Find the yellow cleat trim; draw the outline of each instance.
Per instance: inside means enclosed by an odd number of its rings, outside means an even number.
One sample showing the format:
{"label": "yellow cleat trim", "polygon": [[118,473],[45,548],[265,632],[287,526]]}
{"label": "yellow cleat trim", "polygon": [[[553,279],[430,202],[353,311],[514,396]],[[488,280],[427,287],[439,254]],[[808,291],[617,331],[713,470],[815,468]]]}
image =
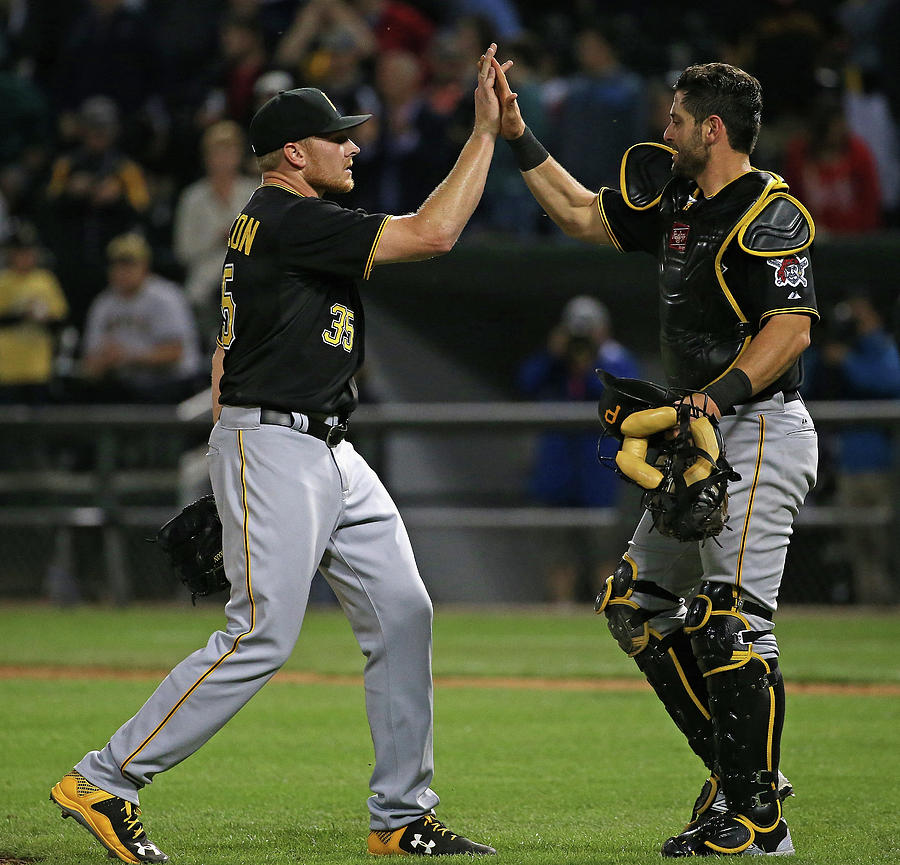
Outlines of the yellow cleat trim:
{"label": "yellow cleat trim", "polygon": [[93,810],[93,805],[116,797],[91,784],[78,773],[74,771],[65,776],[52,788],[51,798],[61,809],[64,816],[71,816],[94,836],[112,854],[122,861],[136,865],[140,865],[140,861],[120,843],[108,819],[103,815]]}
{"label": "yellow cleat trim", "polygon": [[367,849],[369,854],[376,855],[400,855],[405,856],[410,854],[399,847],[399,842],[406,829],[405,826],[395,830],[370,831],[367,842]]}

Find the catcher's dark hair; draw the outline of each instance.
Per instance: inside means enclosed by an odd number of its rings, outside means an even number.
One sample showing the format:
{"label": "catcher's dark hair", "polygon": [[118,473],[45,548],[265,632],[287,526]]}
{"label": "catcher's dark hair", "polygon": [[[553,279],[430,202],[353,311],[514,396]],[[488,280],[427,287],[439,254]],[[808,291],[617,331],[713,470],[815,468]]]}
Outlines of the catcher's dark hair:
{"label": "catcher's dark hair", "polygon": [[760,129],[763,103],[761,85],[757,79],[743,70],[725,63],[715,62],[690,66],[683,71],[675,83],[673,89],[684,93],[682,105],[698,124],[712,115],[720,116],[726,128],[729,145],[738,152],[750,154],[755,147]]}

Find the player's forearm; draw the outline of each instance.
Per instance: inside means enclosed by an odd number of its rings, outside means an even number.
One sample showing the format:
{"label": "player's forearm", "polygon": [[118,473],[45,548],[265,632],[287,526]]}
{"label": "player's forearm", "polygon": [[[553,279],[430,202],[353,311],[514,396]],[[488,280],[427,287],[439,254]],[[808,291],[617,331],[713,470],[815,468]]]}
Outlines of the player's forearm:
{"label": "player's forearm", "polygon": [[456,163],[445,179],[432,193],[415,214],[395,217],[387,223],[375,254],[375,264],[426,259],[449,252],[455,244],[481,197],[494,148],[494,135],[475,131],[465,144]]}
{"label": "player's forearm", "polygon": [[759,392],[775,381],[792,366],[799,356],[809,346],[809,318],[804,315],[786,315],[773,316],[753,339],[736,365],[748,376],[754,394]]}
{"label": "player's forearm", "polygon": [[753,339],[734,367],[699,393],[691,397],[691,402],[717,417],[737,404],[745,402],[774,382],[789,369],[809,344],[810,319],[806,315],[785,314],[772,317]]}
{"label": "player's forearm", "polygon": [[481,199],[495,145],[494,134],[474,130],[464,146],[454,166],[445,179],[431,194],[412,218],[420,225],[422,234],[432,239],[442,251],[449,251],[456,242]]}
{"label": "player's forearm", "polygon": [[572,176],[551,156],[540,165],[521,174],[532,194],[548,215],[565,234],[576,239],[597,244],[609,244],[610,240],[601,220],[597,206],[597,195],[586,188]]}
{"label": "player's forearm", "polygon": [[221,406],[219,401],[220,395],[220,384],[223,373],[224,355],[224,349],[219,345],[215,350],[212,359],[211,390],[212,414],[214,423],[218,421],[221,410]]}

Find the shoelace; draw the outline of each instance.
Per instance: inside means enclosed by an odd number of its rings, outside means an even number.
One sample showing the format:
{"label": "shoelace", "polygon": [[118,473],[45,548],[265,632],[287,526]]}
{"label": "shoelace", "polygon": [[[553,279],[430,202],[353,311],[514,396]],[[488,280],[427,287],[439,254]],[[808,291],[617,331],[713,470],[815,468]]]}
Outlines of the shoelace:
{"label": "shoelace", "polygon": [[124,822],[127,829],[132,832],[132,836],[135,840],[143,834],[144,830],[139,818],[141,812],[139,808],[133,807],[130,802],[125,801],[122,810],[125,816]]}
{"label": "shoelace", "polygon": [[426,815],[424,818],[424,824],[436,833],[439,833],[443,835],[450,834],[451,839],[456,837],[455,833],[453,833],[435,817],[431,815]]}

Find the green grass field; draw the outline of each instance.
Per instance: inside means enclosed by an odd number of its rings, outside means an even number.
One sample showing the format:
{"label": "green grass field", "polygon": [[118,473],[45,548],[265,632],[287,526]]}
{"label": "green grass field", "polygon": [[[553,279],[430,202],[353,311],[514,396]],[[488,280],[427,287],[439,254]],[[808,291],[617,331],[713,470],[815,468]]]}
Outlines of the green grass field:
{"label": "green grass field", "polygon": [[[658,863],[660,843],[683,824],[705,775],[650,690],[633,688],[640,676],[590,611],[437,609],[435,622],[436,790],[443,799],[438,813],[451,827],[498,847],[497,863]],[[142,795],[145,823],[152,839],[178,863],[193,865],[264,863],[365,863],[366,799],[372,756],[361,687],[355,679],[299,684],[278,677],[197,754],[157,779]],[[0,609],[0,718],[0,862],[17,857],[67,865],[107,861],[100,845],[47,801],[49,787],[88,749],[102,746],[112,731],[137,709],[155,685],[152,672],[138,679],[91,678],[86,666],[162,672],[201,644],[223,621],[220,607],[134,607],[126,610],[5,605]],[[900,615],[853,612],[787,612],[780,615],[778,629],[789,691],[782,766],[798,790],[786,809],[800,863],[893,863],[900,854],[900,689]],[[298,647],[286,669],[340,677],[361,675],[363,660],[342,614],[331,610],[310,611]],[[564,689],[520,680],[541,678],[590,682],[609,677],[621,679],[621,689]],[[23,668],[10,678],[9,667],[72,667],[75,675],[44,678]],[[837,688],[800,689],[800,683],[845,683]],[[508,676],[517,687],[482,680]],[[871,693],[852,686],[868,682]]]}

